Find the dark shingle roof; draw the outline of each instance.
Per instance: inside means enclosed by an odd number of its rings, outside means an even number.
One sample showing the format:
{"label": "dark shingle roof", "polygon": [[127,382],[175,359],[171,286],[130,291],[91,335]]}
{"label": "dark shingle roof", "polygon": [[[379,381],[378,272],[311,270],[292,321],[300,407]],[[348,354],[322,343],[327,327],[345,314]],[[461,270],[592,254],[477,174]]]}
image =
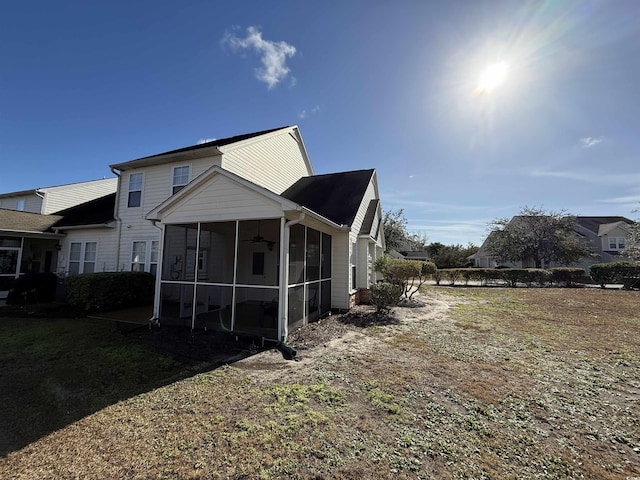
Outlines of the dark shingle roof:
{"label": "dark shingle roof", "polygon": [[55,222],[62,218],[57,215],[45,215],[28,212],[4,209],[0,209],[0,230],[23,232],[27,232],[42,233],[48,231]]}
{"label": "dark shingle roof", "polygon": [[577,216],[576,219],[577,223],[584,228],[598,234],[600,225],[605,224],[615,223],[621,221],[630,224],[634,223],[629,219],[621,216],[607,216],[597,217],[581,216]]}
{"label": "dark shingle roof", "polygon": [[128,165],[132,164],[133,165],[140,163],[141,161],[153,159],[157,157],[195,151],[206,148],[213,147],[220,147],[246,140],[255,137],[291,127],[285,126],[282,127],[245,134],[235,136],[202,143],[153,155],[139,158],[137,159],[122,163],[111,165],[111,167],[121,169],[126,169]]}
{"label": "dark shingle roof", "polygon": [[363,223],[360,231],[360,235],[371,235],[371,231],[379,203],[379,199],[374,199],[370,201],[367,211],[363,220]]}
{"label": "dark shingle roof", "polygon": [[281,196],[301,205],[340,225],[351,225],[354,219],[368,185],[375,170],[371,169],[303,177],[285,191]]}
{"label": "dark shingle roof", "polygon": [[90,201],[55,213],[61,219],[52,226],[58,228],[87,225],[98,225],[107,223],[114,220],[114,211],[116,194],[114,193]]}

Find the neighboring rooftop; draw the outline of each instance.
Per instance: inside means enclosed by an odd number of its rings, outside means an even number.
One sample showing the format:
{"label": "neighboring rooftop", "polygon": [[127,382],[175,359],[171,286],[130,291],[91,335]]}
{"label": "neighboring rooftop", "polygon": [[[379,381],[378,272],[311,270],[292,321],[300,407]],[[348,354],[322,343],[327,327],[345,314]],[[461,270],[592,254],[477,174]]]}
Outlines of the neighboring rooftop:
{"label": "neighboring rooftop", "polygon": [[633,224],[633,221],[625,217],[619,216],[597,216],[592,217],[588,216],[577,216],[576,219],[578,224],[584,228],[598,234],[600,229],[601,225],[617,223],[618,222],[623,222],[627,224]]}
{"label": "neighboring rooftop", "polygon": [[4,209],[0,209],[0,231],[43,233],[49,231],[52,225],[62,218],[60,215],[44,215],[36,213]]}
{"label": "neighboring rooftop", "polygon": [[360,204],[375,170],[369,169],[303,177],[281,194],[281,196],[301,205],[340,225],[351,225],[356,215]]}
{"label": "neighboring rooftop", "polygon": [[90,225],[102,225],[114,221],[114,214],[116,194],[114,193],[90,201],[55,213],[60,220],[53,225],[53,228],[58,228],[63,229],[67,227]]}

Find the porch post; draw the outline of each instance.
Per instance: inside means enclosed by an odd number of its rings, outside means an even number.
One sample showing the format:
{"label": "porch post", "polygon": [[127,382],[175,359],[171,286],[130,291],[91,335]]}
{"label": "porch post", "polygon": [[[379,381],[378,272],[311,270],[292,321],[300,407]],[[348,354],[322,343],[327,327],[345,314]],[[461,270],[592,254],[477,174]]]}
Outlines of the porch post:
{"label": "porch post", "polygon": [[279,298],[278,317],[278,330],[277,334],[280,341],[285,341],[286,337],[285,329],[285,325],[287,321],[288,299],[288,276],[289,264],[288,245],[289,241],[288,228],[285,228],[285,217],[281,217],[280,232],[280,239],[281,237],[279,257],[280,256]]}
{"label": "porch post", "polygon": [[149,321],[155,321],[156,326],[160,324],[159,315],[160,306],[161,284],[162,276],[164,265],[164,254],[165,232],[165,224],[158,226],[153,221],[153,225],[160,229],[160,236],[158,258],[158,267],[156,271],[154,301],[152,317]]}

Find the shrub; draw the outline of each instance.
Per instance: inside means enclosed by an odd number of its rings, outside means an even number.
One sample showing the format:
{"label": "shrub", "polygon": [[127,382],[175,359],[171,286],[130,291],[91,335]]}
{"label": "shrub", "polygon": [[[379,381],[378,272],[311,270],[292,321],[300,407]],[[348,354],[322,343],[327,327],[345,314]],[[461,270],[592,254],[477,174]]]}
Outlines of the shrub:
{"label": "shrub", "polygon": [[551,278],[553,282],[560,283],[564,283],[568,287],[573,286],[577,282],[584,278],[585,274],[585,270],[581,268],[561,267],[551,268]]}
{"label": "shrub", "polygon": [[49,302],[55,299],[57,281],[57,276],[52,273],[32,273],[18,278],[15,282],[7,297],[7,303],[11,305],[22,305],[32,303],[45,302]]}
{"label": "shrub", "polygon": [[385,281],[398,286],[401,288],[401,293],[407,298],[411,298],[415,293],[436,270],[435,263],[414,260],[394,259],[384,256],[378,258],[374,263],[374,268],[383,275]]}
{"label": "shrub", "polygon": [[96,273],[76,275],[68,278],[66,282],[67,290],[67,302],[86,311],[107,311],[117,309],[151,304],[153,300],[155,279],[151,274],[142,272],[115,272],[111,273]]}
{"label": "shrub", "polygon": [[628,277],[640,276],[640,264],[632,262],[616,262],[612,263],[603,263],[595,264],[590,267],[590,275],[594,282],[598,283],[603,289],[607,283],[623,283],[623,278]]}
{"label": "shrub", "polygon": [[403,293],[401,286],[384,281],[372,285],[370,291],[370,300],[378,312],[388,311],[392,306],[397,305],[401,298]]}

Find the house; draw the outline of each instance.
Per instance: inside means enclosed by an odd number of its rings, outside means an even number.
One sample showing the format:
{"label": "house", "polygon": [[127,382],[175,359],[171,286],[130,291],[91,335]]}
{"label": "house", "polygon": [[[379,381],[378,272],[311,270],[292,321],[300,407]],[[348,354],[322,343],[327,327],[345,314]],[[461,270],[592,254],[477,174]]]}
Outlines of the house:
{"label": "house", "polygon": [[54,231],[53,226],[64,217],[51,213],[98,198],[115,191],[117,183],[117,178],[104,179],[0,194],[0,302],[3,302],[14,280],[24,273],[57,272],[58,254],[61,247],[60,241],[65,237]]}
{"label": "house", "polygon": [[376,171],[372,169],[315,175],[297,125],[222,139],[112,165],[117,181],[117,192],[56,212],[59,217],[49,228],[49,234],[55,235],[60,245],[56,271],[62,275],[102,271],[148,271],[156,276],[156,291],[152,322],[162,325],[176,325],[252,335],[282,341],[291,329],[315,320],[334,309],[345,310],[352,306],[376,279],[371,263],[385,251]]}
{"label": "house", "polygon": [[[591,255],[578,262],[575,266],[588,270],[590,266],[596,263],[604,263],[620,261],[620,255],[624,249],[630,234],[628,226],[634,222],[626,217],[616,216],[576,216],[577,227],[576,235],[582,239],[591,251]],[[492,240],[492,232],[487,237],[478,251],[468,258],[474,261],[474,267],[491,268],[497,267],[498,263],[488,250]],[[531,262],[510,262],[503,266],[518,268],[531,268],[536,266]],[[519,217],[515,217],[510,221],[515,221]]]}
{"label": "house", "polygon": [[0,193],[0,209],[6,209],[36,213],[46,215],[98,198],[116,191],[117,183],[117,177],[69,184],[7,193]]}

